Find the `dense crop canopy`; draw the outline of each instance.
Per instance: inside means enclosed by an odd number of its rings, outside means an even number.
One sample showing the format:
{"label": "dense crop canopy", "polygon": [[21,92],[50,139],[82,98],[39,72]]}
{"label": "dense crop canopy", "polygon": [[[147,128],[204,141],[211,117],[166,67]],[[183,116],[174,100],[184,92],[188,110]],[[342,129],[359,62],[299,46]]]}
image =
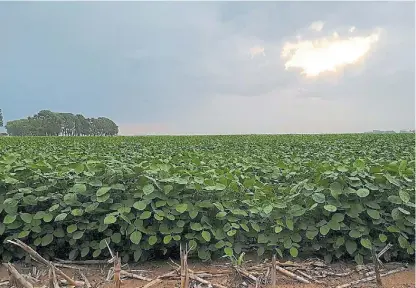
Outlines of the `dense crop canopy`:
{"label": "dense crop canopy", "polygon": [[[124,256],[124,260],[144,260],[158,253],[176,252],[180,241],[188,242],[198,257],[205,259],[255,248],[260,255],[275,248],[283,256],[319,255],[328,260],[344,257],[354,259],[359,263],[369,258],[372,246],[379,250],[389,242],[394,245],[387,255],[393,258],[407,258],[414,254],[415,196],[414,189],[415,145],[414,134],[380,135],[364,135],[264,136],[130,137],[5,137],[0,140],[0,242],[13,238],[19,238],[32,245],[43,254],[51,257],[92,258],[107,256],[106,241]],[[13,256],[24,257],[21,251],[6,244],[0,246],[0,253],[5,261]]]}

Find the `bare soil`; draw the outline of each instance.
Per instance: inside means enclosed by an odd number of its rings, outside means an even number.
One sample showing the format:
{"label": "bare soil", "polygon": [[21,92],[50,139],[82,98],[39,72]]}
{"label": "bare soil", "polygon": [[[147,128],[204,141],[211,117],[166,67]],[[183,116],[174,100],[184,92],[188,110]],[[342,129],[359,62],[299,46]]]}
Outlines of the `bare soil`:
{"label": "bare soil", "polygon": [[[351,263],[335,263],[327,266],[323,270],[341,273],[352,269],[354,272],[347,276],[338,277],[336,276],[328,276],[320,279],[324,284],[303,284],[295,280],[277,273],[277,287],[282,288],[311,288],[334,287],[364,278],[366,277],[355,270],[356,266]],[[223,261],[216,261],[209,263],[204,263],[197,261],[188,260],[189,264],[189,268],[197,272],[202,271],[206,273],[214,275],[223,273],[223,275],[205,279],[212,283],[221,284],[230,288],[239,287],[253,288],[256,286],[232,271],[230,264]],[[152,261],[147,263],[123,266],[123,269],[152,279],[171,271],[174,269],[173,265],[167,261]],[[383,288],[415,288],[415,269],[414,265],[410,265],[404,271],[391,275],[382,278],[383,284]],[[93,287],[106,288],[114,287],[114,283],[105,281],[108,271],[111,265],[84,265],[82,270],[91,283]],[[144,286],[148,282],[134,279],[124,279],[122,283],[122,288],[139,288]],[[151,287],[166,288],[171,288],[180,287],[180,279],[176,280],[165,280],[161,283]],[[22,275],[32,272],[33,266],[22,263],[13,263]],[[42,281],[34,286],[39,287],[47,283],[47,272],[43,266],[37,266],[42,273],[40,279]],[[78,270],[62,268],[62,270],[70,276],[78,280],[81,280]],[[0,266],[0,283],[9,279],[8,274],[4,266]],[[357,284],[351,287],[366,287],[371,288],[376,286],[375,281]],[[254,262],[245,263],[247,268],[259,264]],[[259,287],[270,287],[272,286],[262,285]],[[387,263],[386,268],[392,270]],[[225,270],[230,273],[224,274]],[[241,285],[245,282],[246,286]]]}

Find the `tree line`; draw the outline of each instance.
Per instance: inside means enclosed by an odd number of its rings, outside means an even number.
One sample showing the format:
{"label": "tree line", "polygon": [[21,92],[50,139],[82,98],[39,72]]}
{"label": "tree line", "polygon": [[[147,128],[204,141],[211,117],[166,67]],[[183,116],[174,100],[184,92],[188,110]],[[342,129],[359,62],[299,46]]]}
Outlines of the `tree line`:
{"label": "tree line", "polygon": [[104,117],[92,118],[85,118],[82,114],[62,113],[58,113],[47,110],[42,110],[36,114],[25,119],[20,119],[7,122],[5,126],[8,134],[12,136],[95,136],[113,136],[118,134],[118,126],[110,119]]}

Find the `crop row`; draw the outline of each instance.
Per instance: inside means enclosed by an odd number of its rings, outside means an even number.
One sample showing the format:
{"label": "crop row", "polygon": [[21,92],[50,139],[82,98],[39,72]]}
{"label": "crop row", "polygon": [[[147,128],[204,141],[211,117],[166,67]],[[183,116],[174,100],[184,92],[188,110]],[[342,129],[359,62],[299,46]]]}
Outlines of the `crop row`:
{"label": "crop row", "polygon": [[[282,256],[319,255],[330,261],[337,258],[352,258],[359,263],[370,257],[372,245],[379,251],[388,243],[394,244],[385,257],[405,259],[414,254],[415,197],[414,170],[414,135],[334,135],[330,136],[242,136],[117,138],[77,137],[4,138],[0,140],[0,236],[1,242],[18,237],[49,257],[98,258],[108,256],[106,241],[127,260],[141,260],[177,252],[180,241],[187,241],[200,259],[206,260],[226,254],[238,254],[242,251],[257,250],[258,255],[275,250]],[[0,248],[0,253],[4,260],[24,256],[22,252],[4,243]]]}

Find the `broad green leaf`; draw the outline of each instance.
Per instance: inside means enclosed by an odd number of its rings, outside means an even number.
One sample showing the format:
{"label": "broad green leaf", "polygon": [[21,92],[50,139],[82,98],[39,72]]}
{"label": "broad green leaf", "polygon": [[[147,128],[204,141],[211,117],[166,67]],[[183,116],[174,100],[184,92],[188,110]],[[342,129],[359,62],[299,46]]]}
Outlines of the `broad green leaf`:
{"label": "broad green leaf", "polygon": [[294,258],[298,256],[298,249],[294,247],[290,248],[290,252],[289,250],[291,256],[294,257]]}
{"label": "broad green leaf", "polygon": [[347,252],[351,255],[353,255],[356,250],[357,250],[357,246],[358,246],[356,242],[351,240],[347,240],[345,243],[345,245]]}
{"label": "broad green leaf", "polygon": [[166,235],[163,239],[163,243],[165,244],[169,244],[172,239],[172,236],[170,235]]}
{"label": "broad green leaf", "polygon": [[134,203],[133,206],[135,209],[139,210],[143,210],[147,207],[147,203],[143,201],[138,201]]}
{"label": "broad green leaf", "polygon": [[324,208],[326,210],[330,212],[334,212],[337,211],[337,207],[333,205],[327,204],[329,205],[325,205]]}
{"label": "broad green leaf", "polygon": [[102,187],[98,189],[96,195],[98,196],[96,197],[102,196],[108,193],[109,190],[110,192],[111,188],[112,187]]}
{"label": "broad green leaf", "polygon": [[380,215],[379,211],[371,209],[367,209],[367,213],[371,218],[376,219],[380,219]]}
{"label": "broad green leaf", "polygon": [[117,219],[114,215],[108,214],[110,215],[106,215],[106,217],[104,219],[104,224],[108,224],[107,225],[115,223],[117,220]]}
{"label": "broad green leaf", "polygon": [[66,213],[62,213],[60,214],[55,217],[55,221],[58,222],[56,221],[61,221],[65,220],[68,214]]}
{"label": "broad green leaf", "polygon": [[334,198],[338,198],[342,193],[342,186],[339,182],[335,182],[331,184],[330,187],[331,194]]}
{"label": "broad green leaf", "polygon": [[320,227],[320,234],[324,236],[327,235],[330,230],[330,227],[326,226],[328,225],[324,225]]}
{"label": "broad green leaf", "polygon": [[142,237],[142,233],[139,231],[135,231],[129,235],[131,236],[129,237],[131,242],[135,244],[139,244]]}
{"label": "broad green leaf", "polygon": [[399,190],[399,196],[401,200],[405,203],[408,203],[410,200],[410,196],[407,192],[403,190]]}
{"label": "broad green leaf", "polygon": [[82,194],[82,193],[86,192],[87,188],[85,184],[77,184],[79,183],[75,184],[74,185],[69,191],[70,192]]}
{"label": "broad green leaf", "polygon": [[68,226],[66,230],[67,230],[67,233],[71,233],[70,234],[74,232],[78,229],[77,224],[72,224]]}
{"label": "broad green leaf", "polygon": [[148,240],[149,245],[153,246],[153,245],[157,243],[157,239],[158,240],[156,236],[153,235],[149,237]]}
{"label": "broad green leaf", "polygon": [[260,227],[257,223],[253,222],[250,223],[252,227],[256,232],[260,232]]}
{"label": "broad green leaf", "polygon": [[359,197],[363,198],[368,196],[370,193],[371,192],[367,189],[365,188],[361,188],[357,190],[356,193]]}
{"label": "broad green leaf", "polygon": [[313,200],[317,203],[324,203],[325,201],[325,195],[322,193],[314,193],[312,196]]}
{"label": "broad green leaf", "polygon": [[5,216],[3,220],[4,225],[5,224],[9,224],[13,223],[16,219],[16,215],[11,215],[9,214]]}
{"label": "broad green leaf", "polygon": [[180,213],[184,213],[187,209],[188,207],[189,206],[185,203],[181,204],[177,204],[175,207],[176,211]]}
{"label": "broad green leaf", "polygon": [[361,245],[366,248],[369,249],[371,249],[372,245],[371,246],[371,241],[367,238],[361,238],[360,241]]}
{"label": "broad green leaf", "polygon": [[148,195],[154,192],[154,190],[155,190],[153,185],[152,184],[148,184],[144,186],[143,189],[143,193],[146,195]]}
{"label": "broad green leaf", "polygon": [[211,238],[211,236],[210,232],[206,231],[202,231],[201,234],[201,235],[205,241],[209,242]]}
{"label": "broad green leaf", "polygon": [[388,238],[387,237],[385,234],[379,234],[379,239],[382,243],[386,242]]}
{"label": "broad green leaf", "polygon": [[228,214],[226,212],[222,211],[223,212],[219,212],[216,214],[216,218],[222,218],[226,216]]}
{"label": "broad green leaf", "polygon": [[21,212],[20,217],[25,223],[29,223],[29,225],[32,221],[32,217],[33,218],[31,214],[27,213],[22,213]]}
{"label": "broad green leaf", "polygon": [[149,211],[143,211],[140,216],[140,219],[145,220],[145,219],[149,219],[151,217],[152,213]]}

